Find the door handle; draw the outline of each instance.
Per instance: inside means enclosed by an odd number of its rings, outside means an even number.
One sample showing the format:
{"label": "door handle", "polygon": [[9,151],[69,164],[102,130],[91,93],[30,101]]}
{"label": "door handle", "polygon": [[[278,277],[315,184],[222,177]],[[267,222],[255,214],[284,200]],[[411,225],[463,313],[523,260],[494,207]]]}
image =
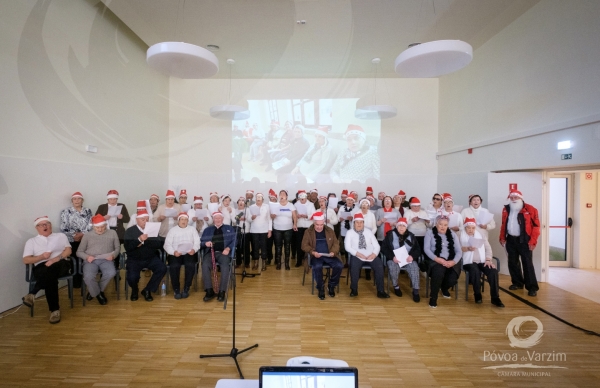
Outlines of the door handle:
{"label": "door handle", "polygon": [[568,227],[571,227],[573,225],[573,221],[571,217],[568,217],[568,219],[567,223]]}

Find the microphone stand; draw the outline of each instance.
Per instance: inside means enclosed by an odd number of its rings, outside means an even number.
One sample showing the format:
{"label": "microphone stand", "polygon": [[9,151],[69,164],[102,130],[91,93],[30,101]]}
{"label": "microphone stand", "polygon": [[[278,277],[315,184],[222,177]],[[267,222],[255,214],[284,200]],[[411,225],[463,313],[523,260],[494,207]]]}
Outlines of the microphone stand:
{"label": "microphone stand", "polygon": [[[239,273],[234,274],[236,275],[240,275],[242,276],[241,281],[242,284],[244,280],[246,278],[253,278],[257,276],[261,275],[261,273],[248,273],[244,264],[244,268],[241,274]],[[241,229],[243,230],[242,237],[242,251],[245,256],[245,244],[247,236],[246,237],[245,225],[245,221],[246,220],[242,221],[242,227]],[[245,206],[244,211],[244,219],[247,219],[247,214],[248,206]],[[246,200],[246,205],[248,205],[250,201],[251,200]]]}
{"label": "microphone stand", "polygon": [[[235,274],[232,267],[232,269],[230,272],[230,286],[233,291],[233,314],[232,347],[229,354],[218,354],[200,355],[199,358],[214,358],[229,357],[233,358],[239,374],[240,379],[245,379],[241,371],[237,358],[238,355],[250,350],[258,347],[260,345],[256,344],[241,350],[239,350],[235,347],[236,313],[236,281]],[[237,230],[234,236],[234,246],[233,250],[231,254],[231,260],[235,260],[235,249],[237,241]],[[226,309],[227,304],[227,300],[228,292],[224,302],[224,309]]]}

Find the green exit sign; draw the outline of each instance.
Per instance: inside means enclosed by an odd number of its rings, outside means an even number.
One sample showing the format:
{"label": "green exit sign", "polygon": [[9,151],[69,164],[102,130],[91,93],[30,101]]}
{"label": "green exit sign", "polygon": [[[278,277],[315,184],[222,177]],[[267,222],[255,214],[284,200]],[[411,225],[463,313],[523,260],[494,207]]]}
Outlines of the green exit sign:
{"label": "green exit sign", "polygon": [[568,160],[572,159],[572,154],[570,153],[568,154],[561,154],[561,160]]}

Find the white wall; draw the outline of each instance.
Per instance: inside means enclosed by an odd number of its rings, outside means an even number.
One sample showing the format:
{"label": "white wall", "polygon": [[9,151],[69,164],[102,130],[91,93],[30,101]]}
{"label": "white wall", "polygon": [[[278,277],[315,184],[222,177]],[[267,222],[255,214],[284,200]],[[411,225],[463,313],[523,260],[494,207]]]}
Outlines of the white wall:
{"label": "white wall", "polygon": [[[573,237],[573,267],[577,268],[592,269],[600,269],[598,258],[600,251],[599,252],[598,234],[600,223],[599,197],[600,187],[598,170],[589,170],[591,171],[579,172],[574,173]],[[591,174],[592,179],[587,179],[585,174]],[[587,204],[591,204],[592,208],[588,208]]]}
{"label": "white wall", "polygon": [[[542,0],[519,18],[475,51],[473,61],[465,70],[440,78],[439,190],[457,192],[461,198],[470,193],[486,194],[486,175],[488,171],[520,169],[539,169],[599,163],[600,159],[600,103],[600,73],[597,68],[600,61],[600,24],[597,20],[600,10],[600,2],[591,0]],[[573,140],[575,144],[572,150],[573,160],[560,161],[561,152],[556,150],[556,143],[562,140]],[[472,147],[474,154],[468,154],[467,149]]]}
{"label": "white wall", "polygon": [[[60,210],[68,206],[71,192],[83,191],[86,205],[94,211],[99,204],[105,202],[106,191],[113,188],[120,191],[122,201],[134,209],[136,199],[147,198],[154,191],[163,192],[167,185],[168,121],[168,79],[148,69],[145,62],[145,45],[107,9],[98,0],[36,2],[23,0],[0,2],[0,67],[3,89],[0,95],[0,193],[1,203],[0,238],[3,254],[0,260],[0,312],[17,305],[27,290],[21,256],[26,239],[34,235],[33,219],[41,215],[48,215],[58,231]],[[99,151],[95,154],[85,153],[85,144],[97,145]]]}
{"label": "white wall", "polygon": [[[170,134],[169,185],[175,188],[185,188],[194,195],[204,195],[205,201],[211,191],[239,196],[247,186],[232,184],[231,157],[231,122],[215,120],[208,115],[211,106],[227,103],[228,80],[186,80],[172,79],[170,86]],[[409,196],[428,197],[436,190],[436,174],[438,81],[434,79],[417,80],[387,79],[378,81],[378,88],[382,91],[377,103],[390,104],[398,107],[398,115],[394,118],[382,121],[381,140],[381,182],[374,187],[375,191],[383,190],[389,193],[396,193],[402,188]],[[232,83],[232,104],[248,105],[246,100],[258,99],[323,98],[362,98],[372,103],[373,79],[368,79],[234,79]],[[344,188],[364,193],[366,185],[322,185],[317,188],[322,192],[331,190],[338,193]],[[276,190],[286,188],[294,191],[299,188],[265,183],[249,188],[265,192],[271,187]],[[308,190],[313,187],[301,187]]]}

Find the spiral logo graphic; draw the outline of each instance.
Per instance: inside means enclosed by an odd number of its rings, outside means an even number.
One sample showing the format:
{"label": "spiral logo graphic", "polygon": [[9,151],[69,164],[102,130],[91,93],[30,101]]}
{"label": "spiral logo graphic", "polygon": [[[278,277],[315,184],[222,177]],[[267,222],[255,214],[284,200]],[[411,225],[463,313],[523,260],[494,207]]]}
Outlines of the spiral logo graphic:
{"label": "spiral logo graphic", "polygon": [[[543,334],[543,325],[541,321],[535,317],[531,316],[520,316],[512,319],[508,324],[506,328],[506,333],[509,338],[510,342],[510,346],[514,348],[529,348],[539,343],[541,338]],[[519,332],[522,324],[530,321],[536,323],[537,329],[532,335],[527,338],[519,338]]]}

